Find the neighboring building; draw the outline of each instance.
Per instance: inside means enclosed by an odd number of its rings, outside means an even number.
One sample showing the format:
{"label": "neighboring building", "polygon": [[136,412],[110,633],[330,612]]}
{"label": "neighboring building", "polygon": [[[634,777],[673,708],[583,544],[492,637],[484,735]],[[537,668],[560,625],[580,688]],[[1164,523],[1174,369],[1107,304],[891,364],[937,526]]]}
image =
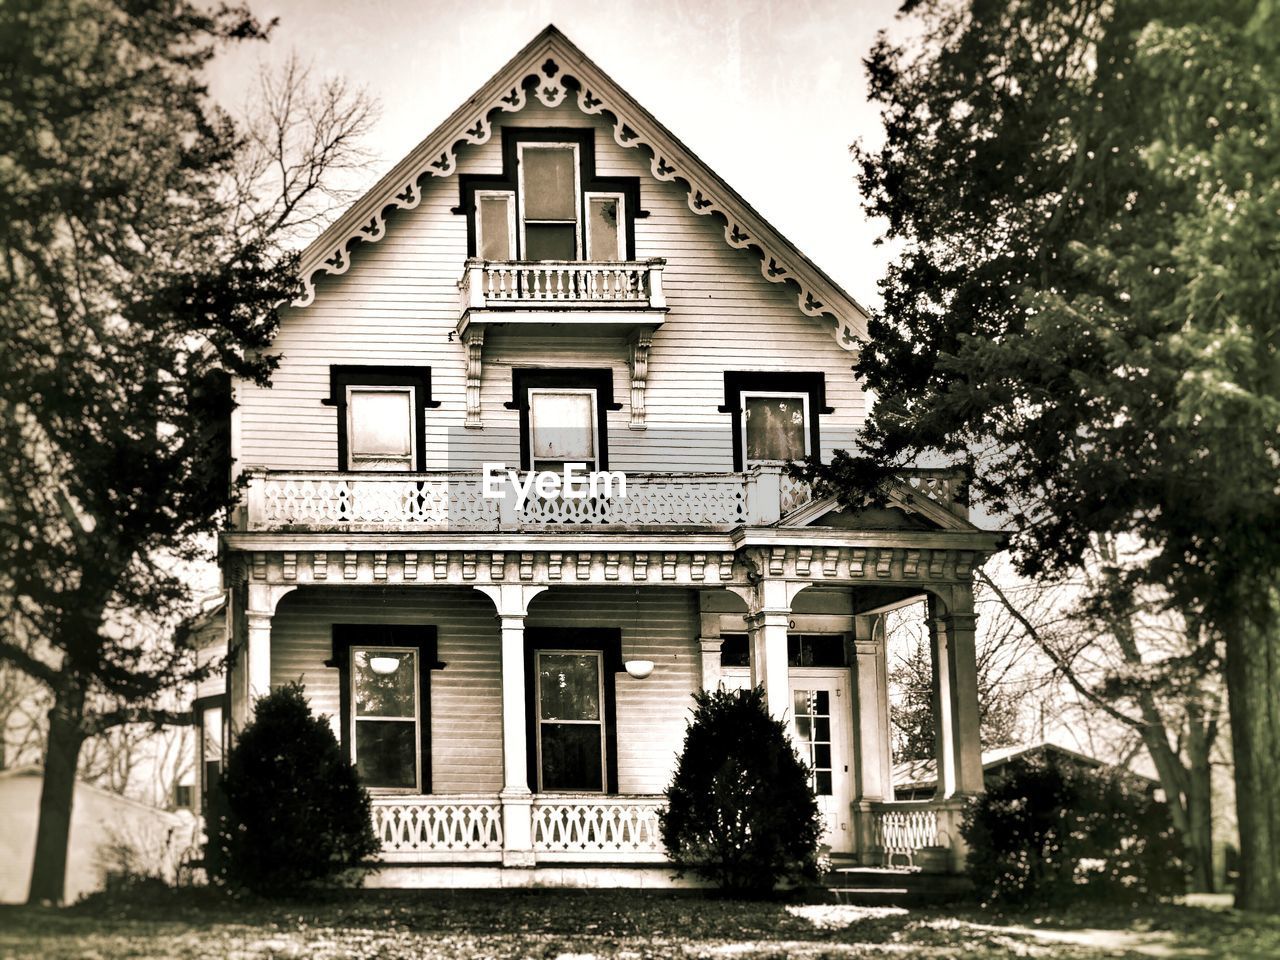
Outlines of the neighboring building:
{"label": "neighboring building", "polygon": [[[374,882],[409,885],[666,883],[657,817],[697,689],[750,682],[763,684],[771,711],[788,724],[813,768],[832,850],[878,864],[886,836],[909,815],[892,803],[883,611],[925,596],[930,604],[940,701],[942,789],[926,816],[922,845],[937,846],[964,793],[981,791],[971,575],[998,543],[967,520],[955,475],[934,469],[904,475],[886,507],[851,515],[786,476],[783,462],[848,446],[866,413],[866,395],[850,370],[866,337],[866,313],[554,28],[547,28],[303,254],[304,297],[286,310],[272,352],[282,356],[271,390],[237,382],[231,453],[247,480],[246,501],[220,542],[230,596],[229,731],[246,723],[252,696],[296,679],[332,725],[371,792],[386,867]],[[568,462],[626,475],[626,498],[600,484],[589,498],[558,498],[548,483],[523,499],[506,483],[486,496],[484,465],[557,472]],[[822,203],[819,189],[796,194]]]}
{"label": "neighboring building", "polygon": [[[1051,762],[1076,767],[1082,770],[1095,770],[1109,766],[1106,762],[1052,743],[1045,742],[1033,744],[1015,745],[982,752],[982,765],[985,783],[989,786],[1006,773],[1026,764]],[[893,768],[894,798],[900,801],[926,800],[933,797],[937,790],[937,763],[932,758],[895,764]],[[1164,797],[1157,779],[1126,769],[1126,774],[1135,783],[1159,798]]]}
{"label": "neighboring building", "polygon": [[[75,786],[69,839],[64,901],[69,903],[103,888],[106,871],[127,864],[137,871],[151,873],[173,882],[182,863],[194,857],[197,824],[190,814],[167,812],[80,781]],[[0,898],[0,903],[26,903],[30,883],[43,778],[41,766],[31,765],[0,771]]]}

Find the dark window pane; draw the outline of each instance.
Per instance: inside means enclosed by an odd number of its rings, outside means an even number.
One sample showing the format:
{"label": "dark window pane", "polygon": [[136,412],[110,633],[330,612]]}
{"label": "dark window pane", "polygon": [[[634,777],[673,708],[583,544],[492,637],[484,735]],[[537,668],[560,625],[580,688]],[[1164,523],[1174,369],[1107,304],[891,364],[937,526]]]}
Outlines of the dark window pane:
{"label": "dark window pane", "polygon": [[614,198],[593,198],[589,201],[588,212],[588,228],[589,248],[587,252],[587,260],[613,260],[622,259],[619,248],[618,201]]}
{"label": "dark window pane", "polygon": [[576,220],[575,175],[574,150],[567,148],[536,148],[526,147],[522,152],[525,218],[532,220]]}
{"label": "dark window pane", "polygon": [[806,426],[804,412],[804,399],[796,397],[778,397],[760,396],[744,398],[744,409],[746,444],[746,458],[750,461],[786,461],[803,459],[805,455]]}
{"label": "dark window pane", "polygon": [[828,771],[815,772],[815,794],[822,796],[829,796],[833,794],[832,783],[832,774]]}
{"label": "dark window pane", "polygon": [[819,717],[814,719],[814,731],[813,740],[823,742],[830,742],[831,738],[830,731],[830,720],[826,717]]}
{"label": "dark window pane", "polygon": [[416,758],[417,754],[416,725],[413,721],[356,721],[356,750],[358,775],[366,787],[416,788]]}
{"label": "dark window pane", "polygon": [[747,634],[722,634],[720,661],[722,667],[749,667],[749,638]]}
{"label": "dark window pane", "polygon": [[542,720],[596,720],[600,718],[599,694],[600,690],[599,659],[595,656],[581,656],[569,654],[541,654],[539,658],[539,701]]}
{"label": "dark window pane", "polygon": [[815,667],[835,667],[847,665],[843,634],[793,634],[788,637],[788,657],[790,666]]}
{"label": "dark window pane", "polygon": [[410,718],[415,717],[415,653],[411,651],[375,651],[357,650],[353,655],[356,716],[378,716]]}
{"label": "dark window pane", "polygon": [[813,761],[813,766],[818,768],[831,769],[831,748],[829,744],[819,744],[814,746]]}
{"label": "dark window pane", "polygon": [[599,724],[568,724],[542,723],[541,731],[542,790],[603,790],[601,728]]}
{"label": "dark window pane", "polygon": [[480,246],[477,254],[483,259],[496,260],[504,260],[511,259],[513,255],[510,245],[510,213],[511,197],[482,197],[479,202],[480,220]]}
{"label": "dark window pane", "polygon": [[576,242],[576,226],[572,223],[566,224],[525,224],[525,250],[524,259],[529,260],[573,260],[577,259]]}
{"label": "dark window pane", "polygon": [[811,738],[811,721],[810,717],[797,715],[795,718],[795,723],[797,738],[802,742],[808,742]]}

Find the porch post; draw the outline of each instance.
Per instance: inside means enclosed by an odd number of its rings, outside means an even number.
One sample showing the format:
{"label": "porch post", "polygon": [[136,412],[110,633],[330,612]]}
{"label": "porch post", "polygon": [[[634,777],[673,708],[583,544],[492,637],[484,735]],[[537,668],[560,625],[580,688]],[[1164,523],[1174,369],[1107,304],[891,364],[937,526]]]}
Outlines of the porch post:
{"label": "porch post", "polygon": [[276,607],[282,597],[296,588],[292,585],[261,583],[249,583],[247,590],[247,600],[245,611],[244,650],[236,659],[229,681],[232,711],[230,728],[234,734],[253,718],[253,700],[269,693],[271,688],[271,656],[272,622]]}
{"label": "porch post", "polygon": [[854,621],[855,631],[852,647],[854,669],[856,777],[853,807],[855,820],[855,852],[863,865],[878,865],[883,862],[883,850],[876,835],[874,805],[893,798],[891,753],[892,749],[888,700],[887,669],[883,613],[875,616],[857,616]]}
{"label": "porch post", "polygon": [[929,624],[933,661],[934,704],[937,744],[938,776],[938,798],[980,793],[984,790],[981,757],[980,720],[977,692],[975,626],[971,587],[962,586],[951,589],[947,604],[931,592],[929,596]]}
{"label": "porch post", "polygon": [[494,601],[500,623],[502,695],[504,784],[500,795],[503,827],[503,865],[507,867],[530,867],[534,866],[532,811],[533,796],[528,782],[525,677],[524,624],[530,600],[547,587],[516,584],[475,585]]}
{"label": "porch post", "polygon": [[753,608],[749,616],[751,682],[753,686],[763,685],[768,710],[775,719],[785,722],[791,706],[788,669],[788,633],[791,597],[787,581],[766,578],[756,585]]}
{"label": "porch post", "polygon": [[705,590],[700,595],[701,690],[706,691],[714,691],[719,687],[722,675],[720,650],[721,642],[720,613],[708,610],[708,594]]}

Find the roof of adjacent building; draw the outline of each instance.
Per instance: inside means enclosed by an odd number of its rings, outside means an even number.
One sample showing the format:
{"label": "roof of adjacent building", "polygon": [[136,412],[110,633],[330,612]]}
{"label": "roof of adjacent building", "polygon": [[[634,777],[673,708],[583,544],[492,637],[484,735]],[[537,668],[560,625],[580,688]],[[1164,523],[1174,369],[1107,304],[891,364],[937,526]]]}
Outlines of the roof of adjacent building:
{"label": "roof of adjacent building", "polygon": [[[1104,761],[1050,742],[1041,742],[1028,744],[1014,745],[982,751],[982,762],[984,773],[997,769],[1013,760],[1026,757],[1051,756],[1058,759],[1066,759],[1081,766],[1099,768],[1110,765]],[[937,783],[937,761],[931,758],[900,763],[893,766],[892,780],[895,791],[916,791],[934,788]],[[1129,771],[1133,776],[1155,783],[1154,779],[1143,774]]]}

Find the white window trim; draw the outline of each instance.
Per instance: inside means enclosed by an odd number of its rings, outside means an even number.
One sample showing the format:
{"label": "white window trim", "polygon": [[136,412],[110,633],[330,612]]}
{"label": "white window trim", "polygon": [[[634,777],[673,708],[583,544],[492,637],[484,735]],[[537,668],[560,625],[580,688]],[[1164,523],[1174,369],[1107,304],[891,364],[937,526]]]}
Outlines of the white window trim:
{"label": "white window trim", "polygon": [[742,456],[744,467],[748,468],[755,465],[778,465],[790,462],[785,460],[767,460],[749,459],[747,453],[748,447],[747,428],[748,424],[747,413],[747,398],[801,399],[803,403],[804,417],[804,456],[811,456],[811,432],[812,424],[808,393],[802,392],[768,391],[751,391],[743,390],[739,396],[740,408]]}
{"label": "white window trim", "polygon": [[483,222],[480,210],[481,204],[484,199],[500,198],[507,200],[508,239],[509,259],[515,261],[517,252],[516,235],[516,207],[514,193],[509,190],[476,190],[474,194],[476,245],[476,255],[480,256],[484,246],[483,231]]}
{"label": "white window trim", "polygon": [[397,463],[405,461],[404,472],[413,472],[418,461],[417,387],[409,384],[401,385],[366,385],[356,383],[347,385],[345,394],[346,416],[346,456],[347,462],[344,469],[350,471],[362,469],[379,472],[402,472],[397,466],[360,466],[353,448],[355,434],[354,430],[352,392],[372,392],[407,393],[409,398],[410,450],[406,459],[389,456],[365,458]]}
{"label": "white window trim", "polygon": [[591,191],[584,194],[586,215],[584,219],[585,226],[584,257],[591,249],[591,227],[590,206],[592,199],[616,199],[618,215],[616,261],[626,261],[626,222],[625,193],[609,191]]}
{"label": "white window trim", "polygon": [[575,233],[575,250],[574,259],[580,258],[583,248],[582,226],[583,220],[581,178],[579,147],[578,143],[564,142],[521,141],[517,143],[519,236],[520,242],[519,253],[521,260],[528,260],[527,251],[526,222],[537,224],[561,224],[569,222],[564,220],[540,220],[526,221],[525,213],[524,152],[530,149],[572,149],[574,172]]}
{"label": "white window trim", "polygon": [[376,786],[365,787],[372,794],[421,794],[422,784],[422,732],[420,674],[421,649],[413,646],[353,645],[349,649],[348,681],[351,685],[350,698],[350,759],[352,764],[357,764],[358,722],[408,722],[406,717],[359,717],[355,687],[356,677],[355,655],[362,652],[372,655],[384,653],[395,654],[412,653],[413,657],[411,662],[414,686],[414,709],[415,783],[413,788]]}
{"label": "white window trim", "polygon": [[593,388],[579,387],[530,387],[528,391],[529,455],[530,470],[537,470],[538,459],[535,454],[535,443],[536,425],[534,415],[534,395],[539,394],[581,394],[588,395],[590,399],[590,421],[592,444],[594,455],[592,469],[600,469],[601,454],[599,432],[599,412],[597,390]]}
{"label": "white window trim", "polygon": [[[595,790],[556,791],[602,795],[607,793],[608,771],[605,691],[604,678],[604,651],[579,649],[573,650],[548,648],[536,650],[534,658],[535,696],[534,712],[537,779],[538,792],[543,792],[542,729],[544,723],[588,725],[598,725],[600,738],[600,759],[601,789]],[[544,655],[580,657],[594,657],[597,661],[598,699],[598,720],[558,720],[544,721],[541,716],[541,659]]]}

